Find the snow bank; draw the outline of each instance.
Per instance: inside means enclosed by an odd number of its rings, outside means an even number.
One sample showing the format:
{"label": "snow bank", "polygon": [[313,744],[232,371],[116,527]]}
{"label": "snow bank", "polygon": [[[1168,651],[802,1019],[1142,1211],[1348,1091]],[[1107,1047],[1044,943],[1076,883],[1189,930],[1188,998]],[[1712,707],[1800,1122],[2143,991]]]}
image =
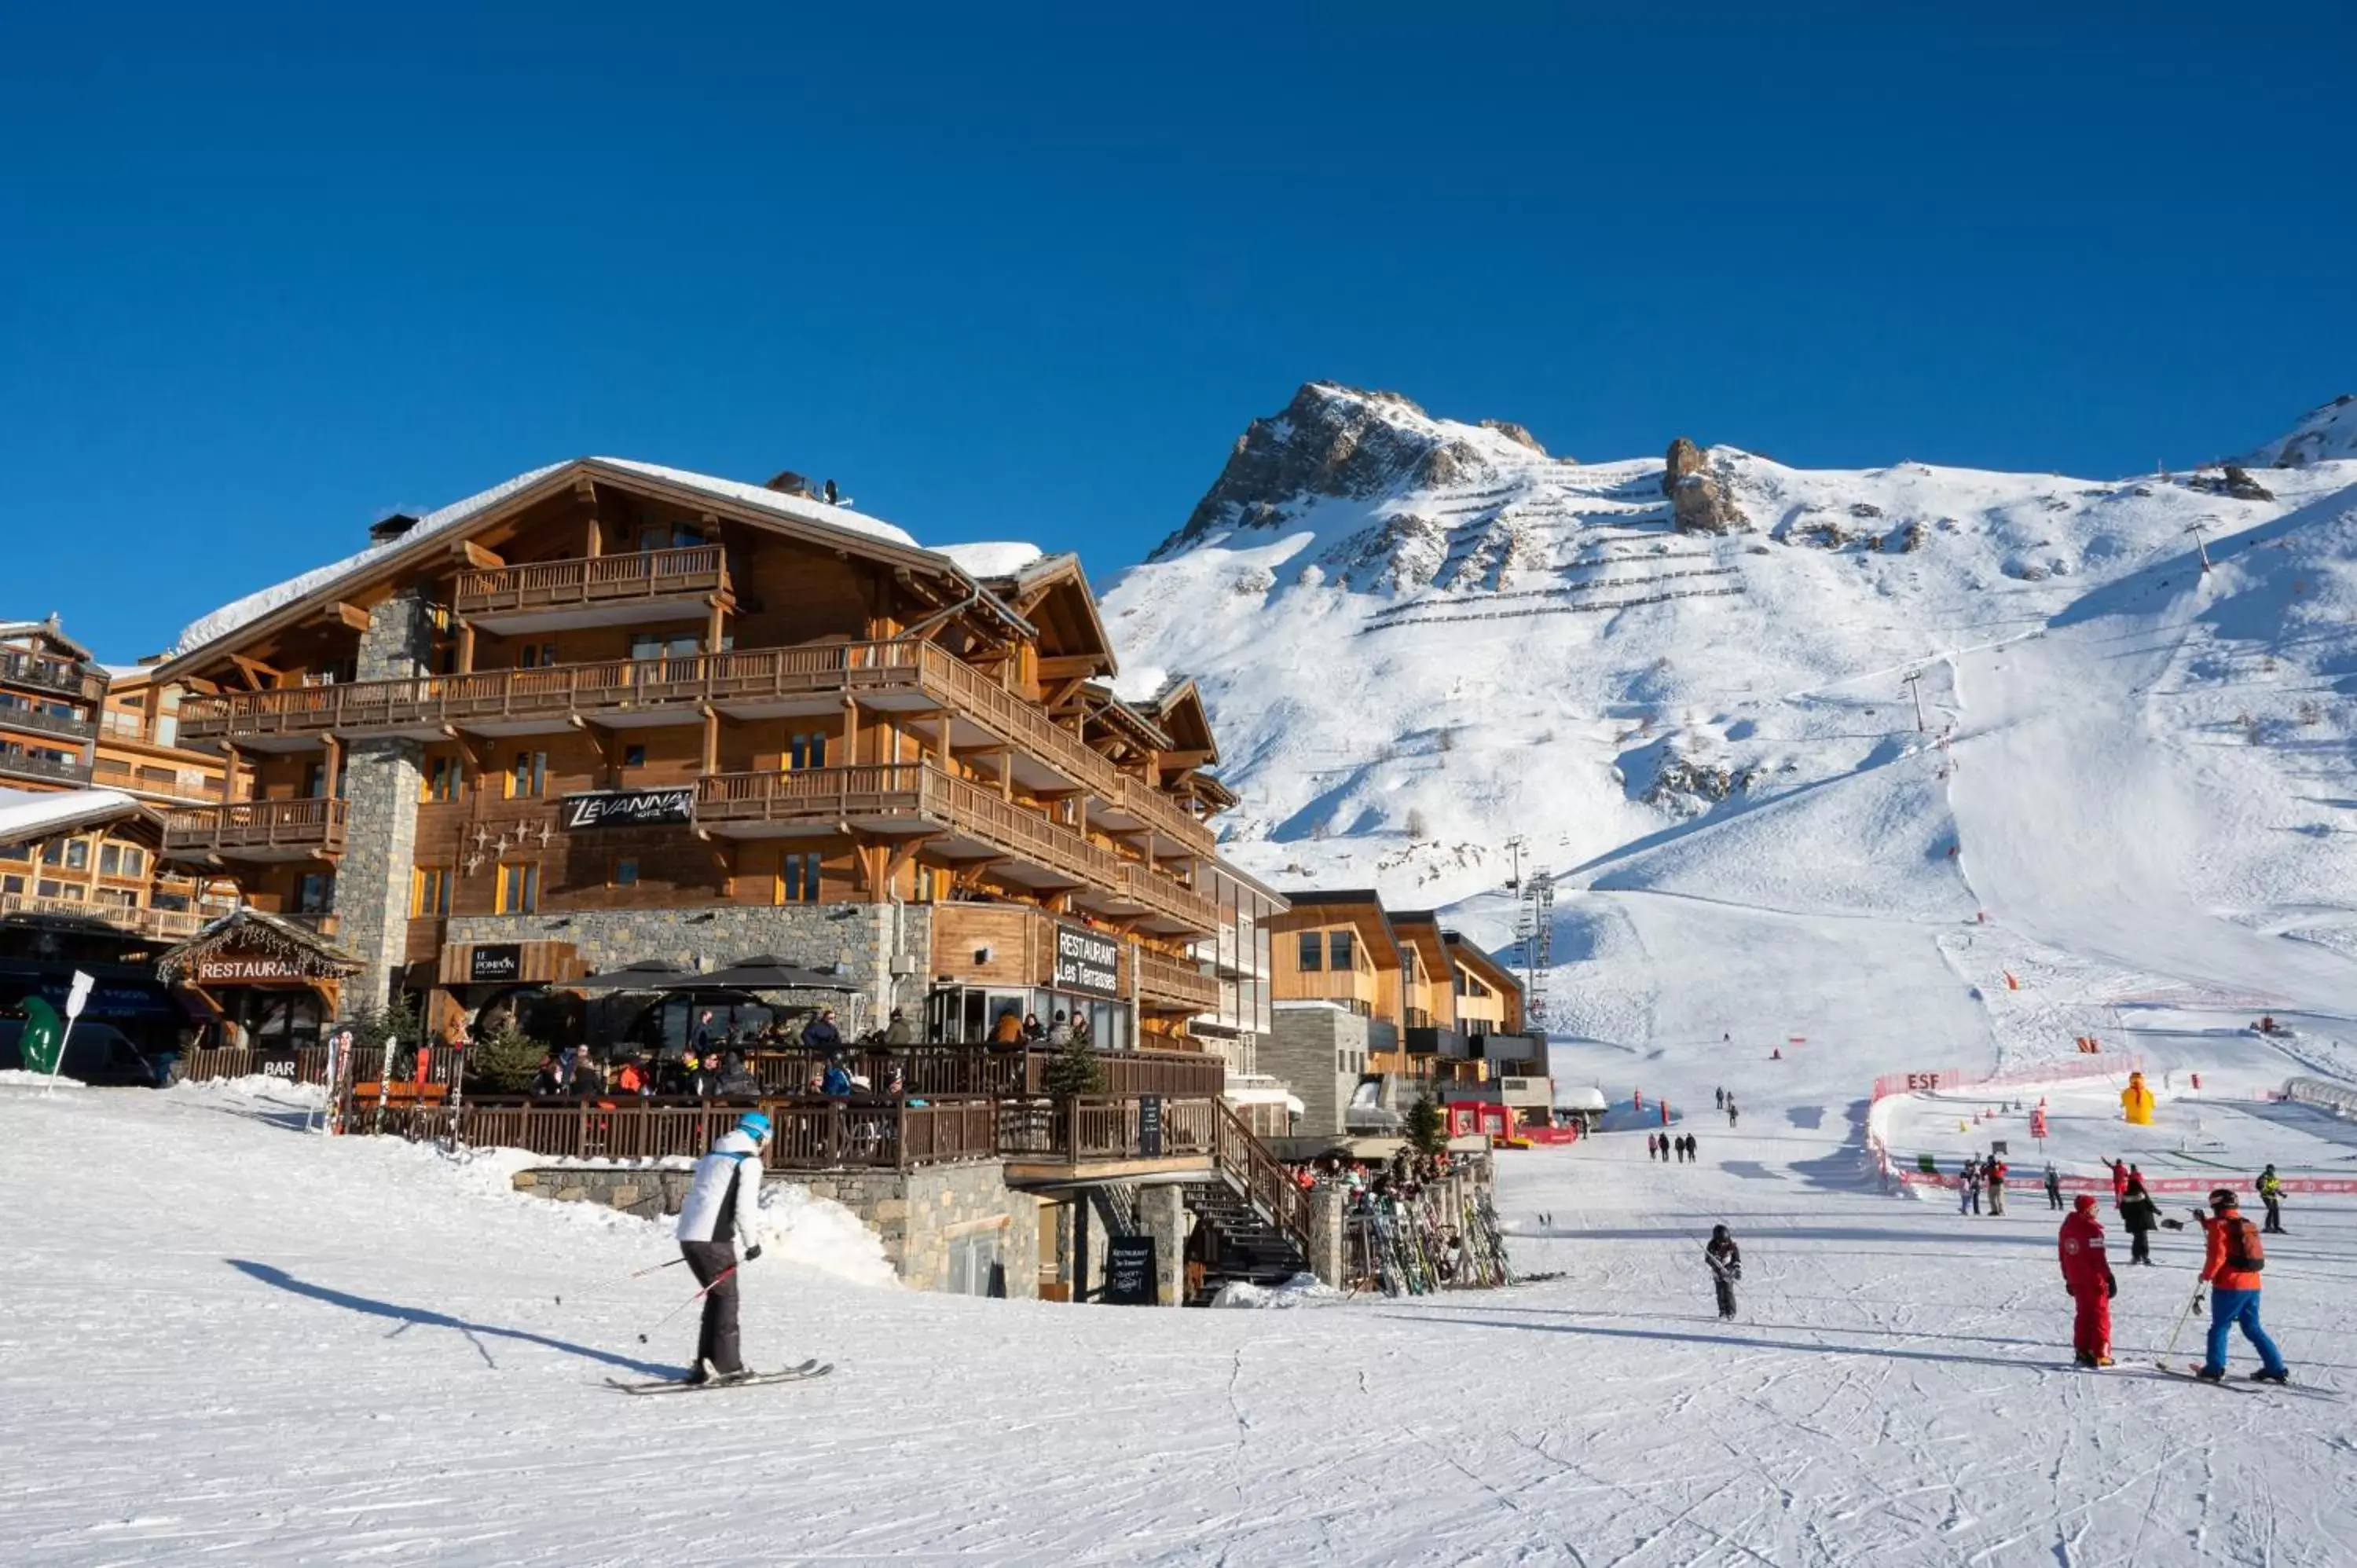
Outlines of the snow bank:
{"label": "snow bank", "polygon": [[257,1100],[307,1109],[323,1109],[326,1102],[324,1085],[297,1083],[285,1079],[259,1074],[202,1080],[181,1080],[162,1092],[191,1098]]}
{"label": "snow bank", "polygon": [[[0,1087],[46,1087],[53,1081],[48,1075],[19,1069],[0,1069]],[[88,1087],[76,1079],[61,1076],[54,1080],[59,1087],[80,1090]]]}
{"label": "snow bank", "polygon": [[898,1286],[899,1276],[884,1254],[881,1238],[847,1208],[832,1200],[818,1198],[800,1185],[771,1182],[764,1187],[757,1228],[766,1263],[773,1255],[791,1264],[854,1283],[874,1287]]}
{"label": "snow bank", "polygon": [[1348,1293],[1319,1282],[1315,1276],[1304,1272],[1277,1285],[1260,1285],[1245,1281],[1232,1281],[1222,1286],[1211,1303],[1215,1307],[1243,1308],[1290,1308],[1337,1304],[1348,1299]]}

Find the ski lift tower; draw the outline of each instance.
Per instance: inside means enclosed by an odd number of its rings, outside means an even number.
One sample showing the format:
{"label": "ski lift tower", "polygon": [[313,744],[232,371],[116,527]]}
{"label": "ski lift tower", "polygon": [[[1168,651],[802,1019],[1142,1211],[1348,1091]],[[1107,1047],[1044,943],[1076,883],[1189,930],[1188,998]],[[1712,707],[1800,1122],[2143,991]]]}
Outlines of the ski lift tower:
{"label": "ski lift tower", "polygon": [[1544,1017],[1544,1005],[1538,985],[1538,975],[1552,967],[1554,880],[1552,872],[1534,871],[1525,882],[1517,907],[1516,936],[1523,975],[1525,1007],[1532,1019]]}

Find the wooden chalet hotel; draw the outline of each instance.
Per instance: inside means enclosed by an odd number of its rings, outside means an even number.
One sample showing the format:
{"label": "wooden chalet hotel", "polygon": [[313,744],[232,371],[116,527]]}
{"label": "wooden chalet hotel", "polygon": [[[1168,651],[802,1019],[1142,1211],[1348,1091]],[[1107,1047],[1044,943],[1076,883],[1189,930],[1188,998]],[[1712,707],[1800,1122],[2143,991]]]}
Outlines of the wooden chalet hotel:
{"label": "wooden chalet hotel", "polygon": [[248,906],[315,930],[351,969],[339,1001],[350,1015],[406,991],[441,1031],[508,992],[651,961],[702,970],[766,954],[849,983],[845,1036],[904,1008],[924,1039],[981,1040],[1002,1011],[1087,1016],[1097,1045],[1193,1047],[1189,1020],[1215,1020],[1240,979],[1197,958],[1240,951],[1222,929],[1272,905],[1243,881],[1215,876],[1209,817],[1231,799],[1205,770],[1218,749],[1191,684],[1129,703],[1110,690],[1116,665],[1078,560],[1049,555],[993,575],[864,515],[815,499],[792,475],[762,488],[626,461],[586,457],[527,474],[423,519],[386,518],[359,555],[223,609],[193,627],[152,678],[184,688],[178,736],[226,758],[227,800],[167,813],[164,849],[176,862],[235,878]]}

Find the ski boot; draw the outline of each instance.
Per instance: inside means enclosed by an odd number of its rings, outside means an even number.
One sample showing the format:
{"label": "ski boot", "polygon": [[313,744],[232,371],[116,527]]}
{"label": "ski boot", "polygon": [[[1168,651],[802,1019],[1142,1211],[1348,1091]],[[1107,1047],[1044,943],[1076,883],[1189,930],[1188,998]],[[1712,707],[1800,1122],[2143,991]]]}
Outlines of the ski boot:
{"label": "ski boot", "polygon": [[2195,1369],[2193,1375],[2197,1380],[2213,1382],[2222,1382],[2225,1378],[2224,1370],[2205,1366]]}
{"label": "ski boot", "polygon": [[2288,1382],[2287,1369],[2268,1370],[2264,1369],[2249,1374],[2250,1380],[2256,1382],[2272,1383],[2280,1386],[2287,1386]]}

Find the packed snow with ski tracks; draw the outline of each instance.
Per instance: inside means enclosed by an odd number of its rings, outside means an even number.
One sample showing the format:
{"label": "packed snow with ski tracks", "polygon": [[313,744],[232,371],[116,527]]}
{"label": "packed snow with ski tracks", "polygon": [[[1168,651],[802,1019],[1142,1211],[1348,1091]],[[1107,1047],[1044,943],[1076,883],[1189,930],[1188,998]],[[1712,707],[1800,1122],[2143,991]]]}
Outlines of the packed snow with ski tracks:
{"label": "packed snow with ski tracks", "polygon": [[[1491,1293],[1306,1303],[1294,1311],[1174,1312],[974,1300],[877,1285],[829,1206],[770,1202],[784,1244],[747,1275],[748,1352],[762,1366],[823,1355],[839,1369],[823,1383],[633,1402],[604,1384],[676,1369],[694,1333],[686,1315],[638,1338],[687,1294],[678,1270],[623,1279],[673,1254],[662,1226],[506,1190],[514,1155],[455,1161],[424,1147],[306,1134],[307,1104],[188,1087],[161,1093],[0,1088],[0,1169],[8,1311],[0,1316],[0,1558],[14,1563],[413,1561],[456,1563],[952,1560],[1049,1563],[2342,1563],[2357,1532],[2357,1363],[2342,1325],[2357,1262],[2357,1197],[2295,1199],[2269,1251],[2266,1315],[2299,1381],[2290,1392],[2213,1389],[2132,1369],[2159,1350],[2195,1279],[2194,1232],[2162,1234],[2153,1269],[2121,1269],[2115,1372],[2072,1372],[2050,1214],[2027,1184],[2002,1219],[1883,1193],[1862,1171],[1849,1082],[1835,1062],[1746,1037],[1660,1072],[1641,1120],[1616,1081],[1615,1130],[1573,1148],[1503,1155],[1501,1199],[1520,1270],[1559,1276]],[[2192,1142],[2223,1176],[2273,1158],[2289,1173],[2357,1169],[2357,1127],[2227,1097],[2168,1100],[2157,1128],[2115,1135],[2091,1085],[2055,1135],[2067,1162]],[[1747,1262],[1738,1321],[1716,1320],[1699,1245],[1716,1221],[1732,1226]],[[1664,1091],[1702,1155],[1691,1167],[1649,1162],[1641,1132]],[[2255,1084],[2272,1058],[2255,1040],[2222,1048]],[[1743,1107],[1735,1131],[1709,1104],[1722,1081]],[[1929,1139],[1953,1108],[1920,1107]]]}

